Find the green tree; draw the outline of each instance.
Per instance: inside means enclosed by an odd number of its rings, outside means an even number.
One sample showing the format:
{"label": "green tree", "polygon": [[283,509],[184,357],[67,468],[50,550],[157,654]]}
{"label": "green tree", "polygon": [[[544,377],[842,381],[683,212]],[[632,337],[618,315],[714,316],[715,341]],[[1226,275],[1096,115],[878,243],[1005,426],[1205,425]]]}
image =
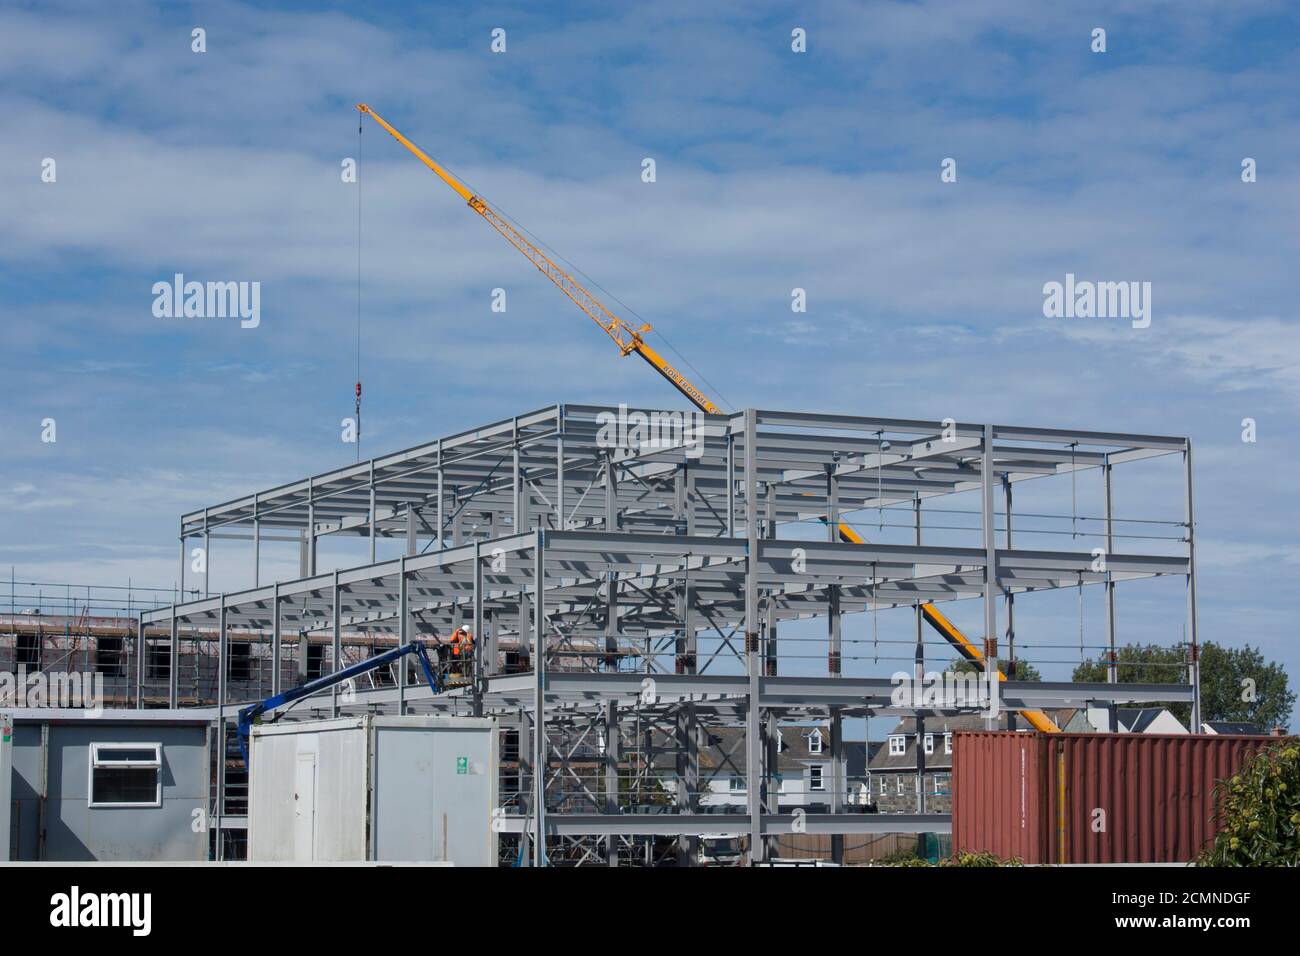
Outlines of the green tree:
{"label": "green tree", "polygon": [[[1153,644],[1129,644],[1117,648],[1118,678],[1119,683],[1186,683],[1185,652],[1180,648],[1171,648]],[[1105,661],[1088,660],[1076,667],[1073,672],[1072,679],[1079,682],[1103,683],[1107,681],[1107,666]]]}
{"label": "green tree", "polygon": [[1286,672],[1279,664],[1265,660],[1260,650],[1247,645],[1237,648],[1229,648],[1208,642],[1201,647],[1201,686],[1202,712],[1207,720],[1245,721],[1256,724],[1266,731],[1275,726],[1288,727],[1296,700],[1296,694],[1289,689]]}
{"label": "green tree", "polygon": [[[1246,645],[1240,648],[1228,648],[1213,642],[1201,644],[1201,695],[1203,720],[1227,720],[1252,722],[1266,730],[1274,726],[1288,726],[1297,695],[1289,689],[1287,675],[1280,665],[1265,660],[1259,649]],[[1117,649],[1119,683],[1184,683],[1187,679],[1185,650],[1150,644],[1130,644]],[[1106,662],[1089,660],[1074,669],[1074,681],[1105,682],[1107,678]],[[1169,709],[1186,724],[1190,718],[1190,704],[1175,704]]]}
{"label": "green tree", "polygon": [[[1041,682],[1043,676],[1033,665],[1021,659],[1016,662],[1016,673],[1013,679],[1008,670],[1009,661],[1001,658],[998,662],[998,670],[1010,679],[1035,682]],[[949,673],[959,674],[979,672],[975,664],[964,658],[959,658],[951,663],[947,669]]]}

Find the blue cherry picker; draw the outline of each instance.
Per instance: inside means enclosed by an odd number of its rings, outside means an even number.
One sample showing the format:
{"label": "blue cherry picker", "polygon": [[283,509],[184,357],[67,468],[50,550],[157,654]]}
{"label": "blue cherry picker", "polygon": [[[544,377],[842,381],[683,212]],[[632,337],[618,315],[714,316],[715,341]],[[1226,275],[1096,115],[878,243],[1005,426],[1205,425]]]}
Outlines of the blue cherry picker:
{"label": "blue cherry picker", "polygon": [[430,689],[436,694],[441,693],[444,686],[442,679],[432,664],[423,641],[416,640],[361,661],[241,709],[238,714],[237,732],[245,766],[249,764],[248,740],[251,728],[262,716],[363,674],[404,658],[408,654],[416,655]]}

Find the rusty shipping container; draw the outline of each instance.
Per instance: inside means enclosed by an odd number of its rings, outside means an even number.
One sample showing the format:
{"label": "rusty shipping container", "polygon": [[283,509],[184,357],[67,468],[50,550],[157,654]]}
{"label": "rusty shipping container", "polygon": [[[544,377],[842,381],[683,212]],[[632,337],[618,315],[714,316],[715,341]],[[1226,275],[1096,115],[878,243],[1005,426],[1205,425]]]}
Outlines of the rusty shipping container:
{"label": "rusty shipping container", "polygon": [[1214,783],[1232,775],[1253,752],[1279,742],[1279,738],[1205,735],[1053,734],[1014,732],[958,732],[953,739],[953,846],[957,852],[991,852],[1003,858],[1017,857],[1027,863],[1143,863],[1191,861],[1216,835]]}

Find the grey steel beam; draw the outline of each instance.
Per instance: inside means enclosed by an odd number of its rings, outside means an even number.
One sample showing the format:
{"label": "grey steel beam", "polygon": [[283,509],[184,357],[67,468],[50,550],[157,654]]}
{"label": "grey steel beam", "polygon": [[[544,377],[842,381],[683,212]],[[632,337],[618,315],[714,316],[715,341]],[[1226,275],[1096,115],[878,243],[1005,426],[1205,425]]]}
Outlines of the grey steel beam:
{"label": "grey steel beam", "polygon": [[[746,836],[752,831],[746,815],[729,813],[680,814],[676,813],[630,814],[553,814],[547,816],[546,833],[552,837],[594,835],[647,836],[673,836],[682,835],[732,837]],[[796,820],[793,814],[764,814],[759,824],[760,838],[804,833],[816,835],[872,835],[888,833],[950,833],[952,828],[950,814],[856,814],[806,814]],[[523,815],[506,815],[501,818],[502,833],[526,833],[532,830],[532,821]]]}

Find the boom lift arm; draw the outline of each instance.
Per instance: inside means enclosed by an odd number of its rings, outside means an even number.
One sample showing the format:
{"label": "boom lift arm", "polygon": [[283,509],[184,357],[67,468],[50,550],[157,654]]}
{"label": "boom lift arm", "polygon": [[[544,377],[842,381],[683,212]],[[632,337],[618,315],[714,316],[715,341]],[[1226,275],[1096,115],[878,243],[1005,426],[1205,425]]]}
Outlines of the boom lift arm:
{"label": "boom lift arm", "polygon": [[701,410],[707,414],[720,415],[723,411],[680,372],[644,341],[643,334],[652,330],[647,324],[634,328],[612,312],[588,290],[547,256],[481,198],[475,195],[460,181],[365,104],[358,104],[357,110],[370,116],[451,188],[565,294],[613,340],[623,356],[635,352]]}
{"label": "boom lift arm", "polygon": [[248,741],[251,727],[263,715],[341,683],[352,678],[384,666],[409,654],[416,654],[429,687],[436,694],[442,692],[443,684],[432,665],[423,642],[417,640],[394,648],[266,699],[239,710],[237,728],[239,742],[245,765],[249,764]]}

